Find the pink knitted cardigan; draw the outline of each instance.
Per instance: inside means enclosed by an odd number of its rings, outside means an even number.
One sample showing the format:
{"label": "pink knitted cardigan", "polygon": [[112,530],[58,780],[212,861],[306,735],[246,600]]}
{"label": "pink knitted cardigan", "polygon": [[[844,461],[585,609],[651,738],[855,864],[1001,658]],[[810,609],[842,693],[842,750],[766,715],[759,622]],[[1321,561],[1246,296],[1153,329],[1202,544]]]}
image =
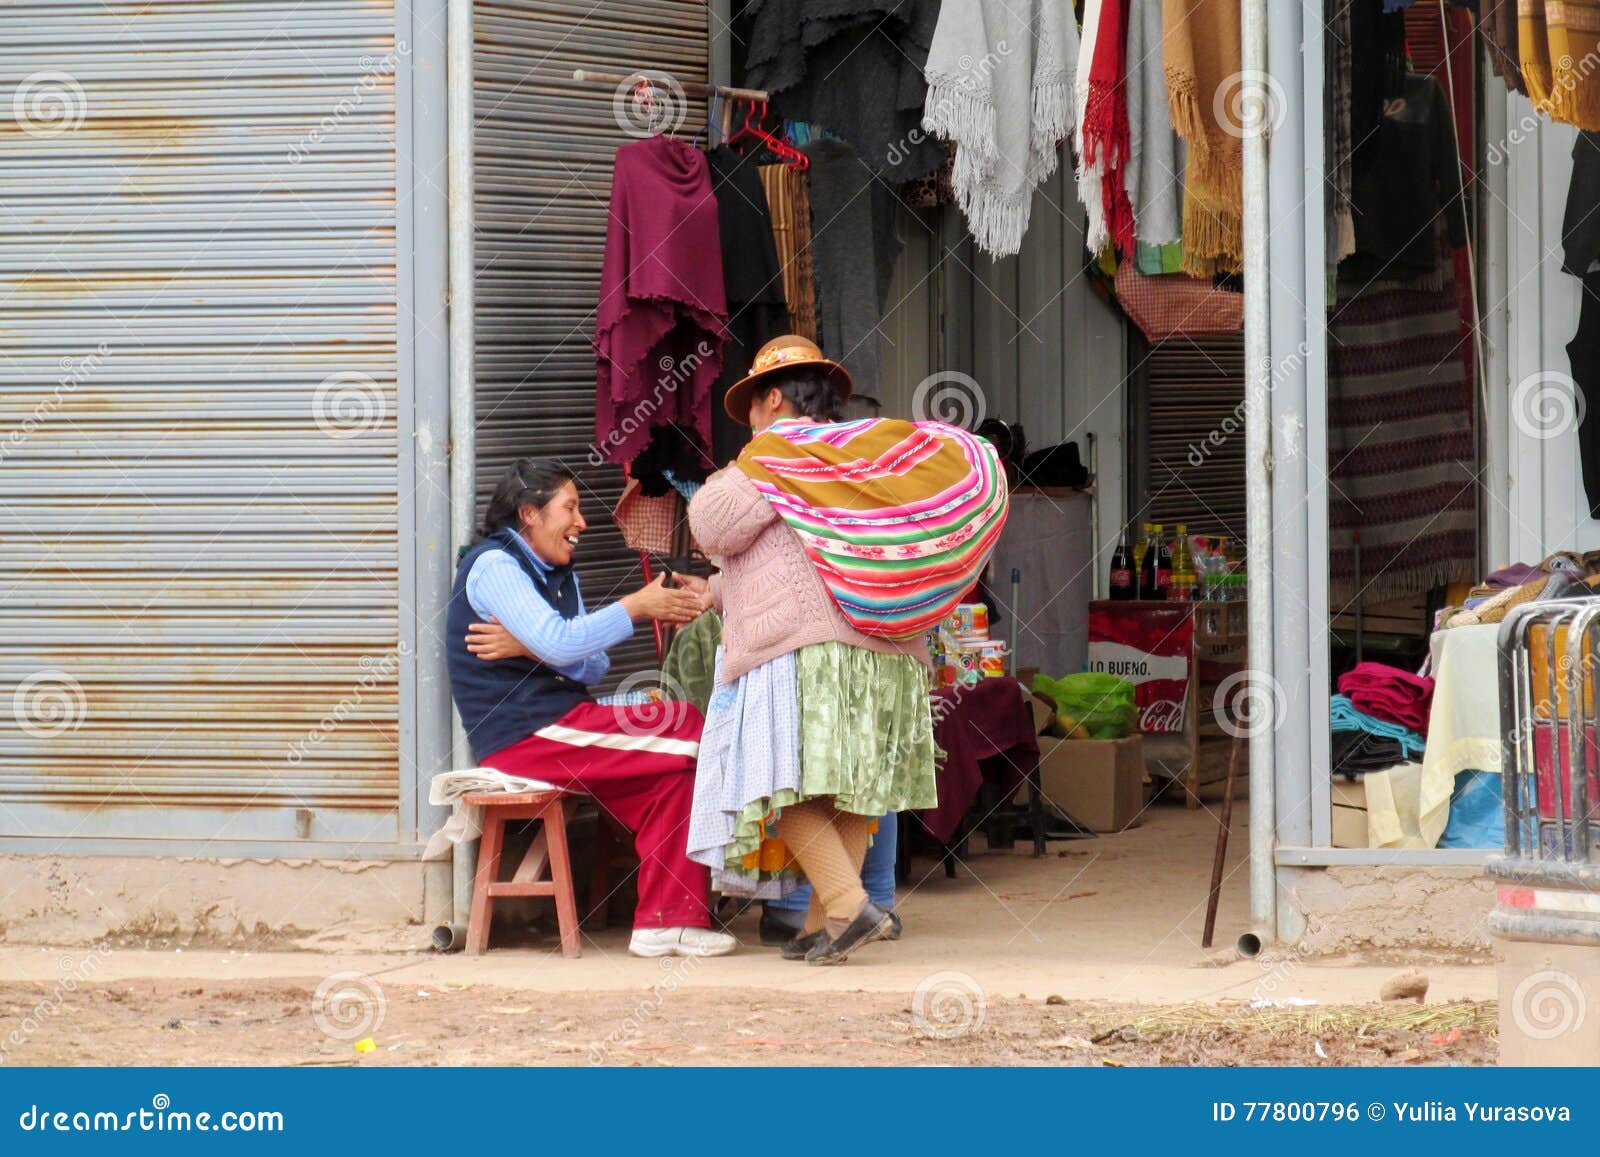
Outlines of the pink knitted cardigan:
{"label": "pink knitted cardigan", "polygon": [[811,644],[833,641],[885,653],[912,655],[927,665],[930,661],[923,639],[894,640],[869,637],[853,629],[834,603],[797,537],[742,471],[730,466],[712,475],[690,502],[688,516],[696,543],[722,570],[711,579],[713,597],[724,615],[722,680],[729,682],[767,661]]}

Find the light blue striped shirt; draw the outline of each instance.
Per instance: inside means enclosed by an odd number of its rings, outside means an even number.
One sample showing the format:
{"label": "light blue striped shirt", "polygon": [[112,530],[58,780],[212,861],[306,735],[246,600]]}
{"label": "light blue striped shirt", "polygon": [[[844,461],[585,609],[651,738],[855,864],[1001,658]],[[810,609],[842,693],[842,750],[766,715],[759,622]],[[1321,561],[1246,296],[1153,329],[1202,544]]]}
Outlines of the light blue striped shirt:
{"label": "light blue striped shirt", "polygon": [[[473,611],[485,620],[492,616],[538,658],[559,673],[587,686],[603,679],[611,664],[605,651],[632,636],[635,624],[619,601],[591,614],[586,613],[581,593],[578,587],[579,615],[566,620],[543,597],[519,564],[504,550],[488,550],[479,556],[468,573],[465,592]],[[547,575],[552,568],[516,535],[516,545],[541,575]],[[574,572],[570,581],[579,582]]]}

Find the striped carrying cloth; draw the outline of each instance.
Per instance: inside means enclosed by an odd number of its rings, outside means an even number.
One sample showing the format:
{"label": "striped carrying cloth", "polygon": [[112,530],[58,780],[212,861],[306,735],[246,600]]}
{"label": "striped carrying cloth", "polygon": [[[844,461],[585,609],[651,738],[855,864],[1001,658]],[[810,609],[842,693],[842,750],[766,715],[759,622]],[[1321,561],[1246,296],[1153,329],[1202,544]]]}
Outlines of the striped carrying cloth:
{"label": "striped carrying cloth", "polygon": [[753,439],[736,463],[799,538],[832,597],[852,627],[869,636],[898,639],[913,637],[939,623],[973,586],[991,554],[1007,515],[1007,484],[995,450],[986,440],[946,423],[861,418],[832,424],[781,420]]}

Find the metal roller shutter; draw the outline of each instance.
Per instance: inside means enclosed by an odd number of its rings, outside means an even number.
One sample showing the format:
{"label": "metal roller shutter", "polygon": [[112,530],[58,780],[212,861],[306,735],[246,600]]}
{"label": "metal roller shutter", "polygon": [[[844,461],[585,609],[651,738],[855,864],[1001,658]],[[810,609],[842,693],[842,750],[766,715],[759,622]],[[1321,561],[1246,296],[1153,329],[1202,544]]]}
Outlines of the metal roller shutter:
{"label": "metal roller shutter", "polygon": [[[1224,534],[1241,543],[1245,535],[1244,432],[1241,418],[1244,395],[1244,356],[1242,335],[1190,339],[1176,338],[1153,344],[1136,335],[1131,355],[1134,385],[1138,493],[1131,509],[1139,511],[1136,522],[1156,521],[1170,528],[1184,522],[1192,534]],[[1218,434],[1214,444],[1208,440],[1213,430]]]}
{"label": "metal roller shutter", "polygon": [[[587,465],[594,436],[595,367],[592,342],[615,150],[629,139],[617,123],[610,89],[571,81],[576,67],[615,73],[664,72],[683,80],[706,80],[709,62],[708,15],[704,0],[617,0],[597,9],[591,0],[528,0],[475,5],[474,99],[475,103],[476,384],[479,510],[509,461],[527,455],[558,457],[580,468],[585,513],[591,525],[578,557],[585,597],[591,607],[613,600],[640,583],[639,557],[625,548],[609,517],[623,482],[619,469]],[[643,630],[613,652],[613,676],[656,665],[651,632]],[[691,133],[706,120],[704,100],[689,100],[682,131]]]}
{"label": "metal roller shutter", "polygon": [[7,320],[0,330],[0,791],[0,835],[394,842],[398,809],[397,446],[410,427],[396,402],[395,8],[374,0],[12,4],[0,29],[0,294]]}

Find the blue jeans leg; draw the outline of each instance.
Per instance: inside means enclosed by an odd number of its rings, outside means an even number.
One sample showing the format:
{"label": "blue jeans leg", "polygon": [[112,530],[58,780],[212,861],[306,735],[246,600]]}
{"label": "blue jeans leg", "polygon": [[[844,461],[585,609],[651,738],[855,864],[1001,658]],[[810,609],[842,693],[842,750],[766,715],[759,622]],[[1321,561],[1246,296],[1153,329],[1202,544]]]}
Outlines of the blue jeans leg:
{"label": "blue jeans leg", "polygon": [[[867,853],[863,868],[863,885],[873,902],[886,909],[893,908],[896,884],[895,873],[897,853],[898,817],[896,813],[891,813],[879,819],[879,829]],[[767,901],[767,907],[784,911],[805,912],[809,907],[812,893],[811,886],[805,883],[789,895],[777,900]]]}

